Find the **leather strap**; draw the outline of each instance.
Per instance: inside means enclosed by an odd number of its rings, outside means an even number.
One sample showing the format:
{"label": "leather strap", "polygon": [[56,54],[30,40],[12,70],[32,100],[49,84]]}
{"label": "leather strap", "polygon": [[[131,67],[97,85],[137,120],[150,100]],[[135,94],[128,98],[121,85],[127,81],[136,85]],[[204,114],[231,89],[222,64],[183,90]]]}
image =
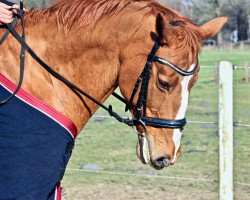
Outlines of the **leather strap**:
{"label": "leather strap", "polygon": [[[23,47],[24,46],[21,46],[20,59],[20,67],[19,80],[16,88],[14,91],[7,99],[3,100],[0,101],[0,106],[6,103],[14,97],[17,93],[21,87],[23,80],[24,75],[25,59],[25,51]],[[19,10],[16,16],[11,24],[8,24],[6,25],[8,29],[7,30],[2,38],[0,42],[0,46],[2,43],[7,37],[11,31],[11,29],[14,29],[20,17],[21,21],[22,31],[22,38],[25,42],[25,32],[24,19],[23,15],[24,11],[23,10]]]}
{"label": "leather strap", "polygon": [[180,128],[178,129],[183,129],[183,128],[186,124],[187,123],[186,118],[185,118],[178,120],[169,120],[165,119],[153,118],[146,117],[141,119],[144,123],[146,126],[150,126],[158,128],[170,128],[175,129]]}
{"label": "leather strap", "polygon": [[[81,94],[83,95],[104,109],[109,112],[109,114],[118,120],[119,122],[127,124],[129,126],[133,126],[133,120],[132,120],[128,118],[121,117],[120,115],[113,111],[112,106],[107,107],[103,104],[85,92],[81,89],[65,78],[57,72],[55,71],[40,58],[37,55],[29,46],[21,36],[16,32],[14,28],[9,25],[8,29],[10,32],[22,46],[22,52],[27,51],[44,69],[53,76],[57,79],[61,81],[66,85],[75,93],[79,95]],[[20,64],[20,78],[19,83],[15,91],[11,96],[11,97],[6,100],[2,103],[0,103],[0,105],[1,105],[9,101],[17,92],[20,89],[22,82],[24,71],[24,64]],[[21,60],[20,63],[24,63],[24,56],[21,56]]]}

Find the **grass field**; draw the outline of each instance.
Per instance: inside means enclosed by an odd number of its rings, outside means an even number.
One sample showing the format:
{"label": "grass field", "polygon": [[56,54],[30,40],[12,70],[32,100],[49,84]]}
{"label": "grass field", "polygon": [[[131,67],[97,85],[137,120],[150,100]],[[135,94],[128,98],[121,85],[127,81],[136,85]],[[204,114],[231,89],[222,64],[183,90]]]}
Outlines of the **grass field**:
{"label": "grass field", "polygon": [[[112,119],[104,119],[92,118],[85,128],[83,132],[76,140],[76,145],[62,184],[65,193],[63,200],[90,200],[94,199],[115,200],[122,200],[139,199],[146,200],[159,199],[182,200],[190,199],[197,200],[213,200],[218,199],[219,186],[218,179],[219,172],[218,167],[218,131],[217,124],[198,124],[190,123],[186,126],[184,136],[182,140],[182,155],[177,164],[169,168],[159,171],[154,170],[147,166],[142,165],[137,158],[135,152],[135,147],[137,139],[132,129],[118,123]],[[188,120],[193,121],[204,121],[217,122],[218,114],[218,87],[215,81],[215,77],[216,70],[213,68],[201,68],[199,81],[192,91],[187,116]],[[234,188],[235,194],[235,200],[245,200],[250,199],[250,136],[249,138],[250,127],[236,127],[234,134],[234,171],[235,183]],[[243,70],[238,70],[234,72],[234,120],[241,123],[250,124],[250,84],[243,83]],[[207,51],[205,50],[201,53],[200,60],[201,65],[211,66],[221,60],[228,60],[241,67],[246,60],[250,63],[250,51]],[[124,106],[111,97],[105,104],[113,103],[119,112],[122,113]],[[98,110],[97,115],[108,115],[102,110]]]}

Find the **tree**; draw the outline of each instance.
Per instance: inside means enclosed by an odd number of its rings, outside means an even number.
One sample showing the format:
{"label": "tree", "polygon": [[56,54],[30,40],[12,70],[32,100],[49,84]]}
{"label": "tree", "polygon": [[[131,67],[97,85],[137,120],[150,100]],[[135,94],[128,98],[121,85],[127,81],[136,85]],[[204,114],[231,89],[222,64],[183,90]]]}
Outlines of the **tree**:
{"label": "tree", "polygon": [[238,7],[238,11],[236,15],[237,25],[238,33],[238,37],[239,41],[243,41],[248,39],[248,35],[249,25],[247,11],[244,7],[240,7],[239,9]]}
{"label": "tree", "polygon": [[232,31],[236,30],[238,33],[238,40],[240,41],[247,40],[249,36],[248,34],[249,30],[249,23],[250,17],[249,13],[250,9],[250,2],[245,1],[243,0],[239,2],[240,1],[233,1],[231,0],[231,6],[229,7],[224,7],[223,13],[229,17],[229,23],[227,27],[228,30]]}
{"label": "tree", "polygon": [[248,31],[249,27],[248,20],[245,9],[241,9],[243,8],[239,9],[239,12],[237,16],[237,21],[238,31],[238,35],[239,41],[247,40],[248,38]]}

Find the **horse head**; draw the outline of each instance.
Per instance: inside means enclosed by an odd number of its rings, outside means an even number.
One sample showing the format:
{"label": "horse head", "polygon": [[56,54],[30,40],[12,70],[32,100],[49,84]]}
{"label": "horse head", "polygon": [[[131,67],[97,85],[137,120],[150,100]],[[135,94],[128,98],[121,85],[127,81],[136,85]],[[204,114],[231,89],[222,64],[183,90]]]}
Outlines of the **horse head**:
{"label": "horse head", "polygon": [[[227,20],[226,18],[218,18],[199,26],[188,19],[183,17],[174,11],[165,8],[158,5],[158,12],[155,12],[156,8],[154,4],[154,11],[145,20],[124,49],[123,54],[122,67],[119,77],[119,87],[124,97],[132,102],[128,107],[136,122],[136,132],[138,132],[137,155],[144,164],[149,164],[156,169],[161,169],[175,163],[180,155],[180,141],[183,134],[183,127],[185,124],[185,115],[187,108],[190,91],[197,81],[199,69],[198,55],[200,48],[201,42],[207,38],[216,35]],[[149,73],[148,85],[144,86],[141,80],[146,76],[144,72],[149,62],[151,61]],[[142,93],[147,93],[143,97]],[[135,92],[136,88],[139,91]],[[142,91],[146,88],[146,91]]]}
{"label": "horse head", "polygon": [[[201,26],[197,25],[190,20],[152,0],[124,0],[120,1],[112,0],[90,1],[74,0],[59,0],[52,7],[28,13],[25,17],[25,25],[27,32],[27,41],[41,57],[49,62],[61,74],[76,84],[99,102],[104,102],[107,97],[119,86],[122,94],[128,103],[127,107],[133,115],[133,120],[139,138],[137,146],[137,153],[142,162],[149,164],[156,169],[161,169],[175,163],[180,155],[180,142],[184,126],[186,122],[185,117],[190,92],[198,78],[199,65],[198,60],[198,55],[202,41],[217,34],[226,22],[227,18],[218,18],[208,22]],[[59,111],[73,121],[79,132],[98,108],[97,104],[84,97],[80,98],[75,89],[71,90],[65,85],[56,80],[41,68],[28,56],[25,69],[25,79],[21,87]],[[16,82],[19,74],[15,67],[7,67],[19,65],[16,56],[18,52],[17,43],[9,37],[1,47],[4,51],[0,54],[1,73],[5,74],[11,81]],[[17,31],[21,27],[17,25]],[[42,88],[40,83],[44,83]]]}

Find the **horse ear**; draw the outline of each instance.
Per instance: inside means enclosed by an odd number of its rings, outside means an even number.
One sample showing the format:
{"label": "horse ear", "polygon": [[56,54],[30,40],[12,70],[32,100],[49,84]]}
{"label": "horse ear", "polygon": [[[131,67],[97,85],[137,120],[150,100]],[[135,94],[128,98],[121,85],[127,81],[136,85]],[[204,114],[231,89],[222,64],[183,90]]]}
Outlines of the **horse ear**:
{"label": "horse ear", "polygon": [[216,18],[208,22],[201,26],[201,27],[203,30],[204,31],[203,36],[204,34],[204,39],[208,39],[207,38],[215,36],[222,28],[227,21],[228,20],[227,17],[218,17],[220,18]]}
{"label": "horse ear", "polygon": [[166,44],[167,42],[165,31],[166,31],[166,26],[165,22],[166,23],[164,19],[164,16],[160,13],[158,13],[156,19],[156,30],[159,38],[161,42],[161,44]]}

